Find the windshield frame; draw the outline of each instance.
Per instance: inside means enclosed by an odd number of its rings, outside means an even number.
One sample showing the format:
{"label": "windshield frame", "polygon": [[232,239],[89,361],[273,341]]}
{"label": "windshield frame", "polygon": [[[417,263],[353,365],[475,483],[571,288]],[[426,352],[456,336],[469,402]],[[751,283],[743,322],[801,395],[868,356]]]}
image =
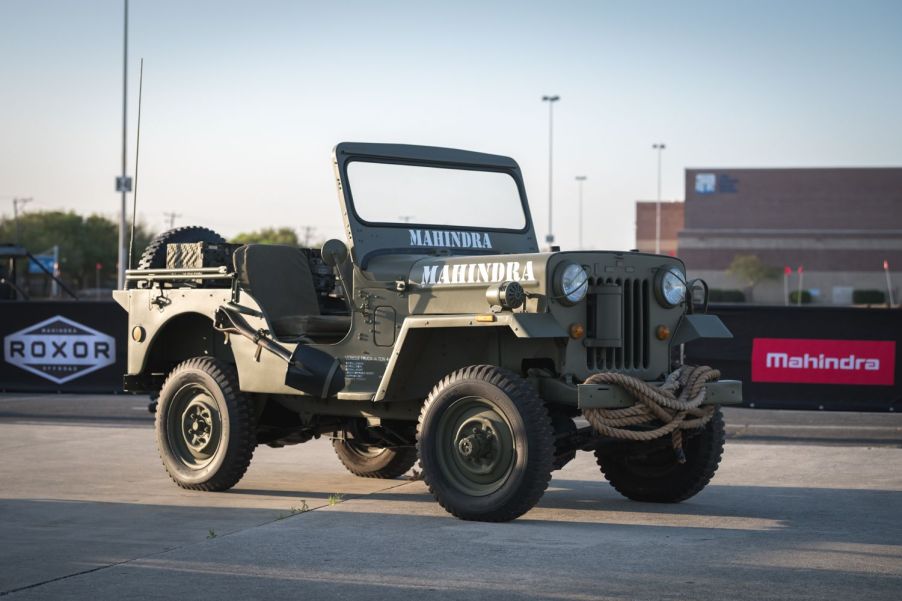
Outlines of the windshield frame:
{"label": "windshield frame", "polygon": [[[423,228],[456,231],[510,233],[523,234],[530,229],[530,218],[524,185],[521,178],[516,177],[514,170],[509,168],[480,165],[462,165],[420,160],[401,160],[371,157],[355,157],[345,162],[344,173],[347,179],[346,195],[349,209],[360,224],[372,227],[396,227],[400,229]],[[352,163],[370,163],[446,169],[465,171],[474,171],[506,174],[513,182],[517,190],[524,225],[520,228],[506,228],[483,226],[469,226],[450,223],[438,224],[413,221],[409,222],[371,221],[364,219],[359,213],[356,206],[351,179],[348,175],[348,169]]]}
{"label": "windshield frame", "polygon": [[[399,144],[344,142],[335,145],[332,155],[334,174],[345,232],[352,262],[365,270],[370,259],[381,255],[492,255],[540,252],[519,164],[509,157],[448,148]],[[347,167],[357,161],[364,162],[503,173],[511,177],[515,182],[525,223],[524,227],[518,229],[440,224],[433,225],[399,221],[382,222],[365,220],[360,217],[353,202]],[[482,233],[481,244],[459,245],[453,240],[455,232],[477,234]],[[418,231],[423,233],[424,244],[414,244],[414,238]],[[432,241],[426,241],[426,232],[432,232]]]}

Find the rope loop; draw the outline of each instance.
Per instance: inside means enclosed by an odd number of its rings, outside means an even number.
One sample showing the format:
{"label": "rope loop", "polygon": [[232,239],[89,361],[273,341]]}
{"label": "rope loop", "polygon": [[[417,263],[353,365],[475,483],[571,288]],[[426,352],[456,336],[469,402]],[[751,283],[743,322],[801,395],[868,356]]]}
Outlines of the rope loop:
{"label": "rope loop", "polygon": [[682,431],[704,427],[714,415],[716,406],[701,406],[705,399],[705,383],[719,379],[720,372],[708,366],[683,366],[670,374],[661,386],[655,386],[632,376],[619,373],[608,372],[593,374],[585,380],[584,384],[611,384],[623,387],[636,401],[631,407],[618,409],[584,409],[583,414],[597,432],[602,435],[619,439],[637,441],[650,441],[669,435],[672,439],[672,445],[680,463],[685,463]]}

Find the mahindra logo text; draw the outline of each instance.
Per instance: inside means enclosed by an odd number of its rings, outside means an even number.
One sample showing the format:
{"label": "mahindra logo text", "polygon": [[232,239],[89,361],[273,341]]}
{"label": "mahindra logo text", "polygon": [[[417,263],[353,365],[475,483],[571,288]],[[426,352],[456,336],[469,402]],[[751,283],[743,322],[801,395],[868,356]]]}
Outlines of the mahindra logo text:
{"label": "mahindra logo text", "polygon": [[751,382],[761,382],[795,384],[813,384],[867,386],[894,386],[896,364],[895,341],[817,339],[753,338],[751,365]]}
{"label": "mahindra logo text", "polygon": [[836,370],[855,370],[880,371],[880,360],[876,358],[862,358],[852,354],[845,357],[830,357],[823,354],[813,355],[806,353],[802,355],[791,355],[787,353],[769,352],[766,356],[766,367],[771,368]]}
{"label": "mahindra logo text", "polygon": [[488,233],[482,232],[454,231],[409,229],[410,245],[415,246],[459,248],[492,249],[492,243]]}
{"label": "mahindra logo text", "polygon": [[467,263],[448,265],[424,265],[420,285],[427,286],[450,284],[469,284],[492,283],[505,281],[526,282],[535,282],[533,261],[526,261],[522,263],[514,261],[507,262],[489,262]]}

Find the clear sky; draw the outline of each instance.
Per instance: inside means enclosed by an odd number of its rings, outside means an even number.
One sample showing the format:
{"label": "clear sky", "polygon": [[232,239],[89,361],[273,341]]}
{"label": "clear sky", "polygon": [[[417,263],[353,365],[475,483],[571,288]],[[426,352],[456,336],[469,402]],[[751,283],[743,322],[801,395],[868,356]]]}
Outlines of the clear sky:
{"label": "clear sky", "polygon": [[[129,171],[133,176],[138,60],[145,59],[138,217],[154,229],[164,229],[164,212],[180,212],[176,224],[204,224],[228,235],[265,226],[316,226],[316,238],[340,236],[340,221],[330,162],[331,146],[342,140],[411,143],[458,147],[513,156],[523,168],[539,236],[546,234],[548,113],[542,94],[560,94],[555,107],[555,233],[564,249],[576,246],[577,175],[585,175],[586,244],[599,248],[634,247],[635,201],[656,196],[656,156],[651,143],[663,141],[663,198],[683,199],[683,169],[708,166],[902,166],[902,1],[597,2],[306,2],[132,0],[130,4],[130,88]],[[0,0],[0,213],[11,215],[13,196],[34,197],[30,210],[63,208],[116,216],[120,197],[113,190],[121,153],[122,0]]]}

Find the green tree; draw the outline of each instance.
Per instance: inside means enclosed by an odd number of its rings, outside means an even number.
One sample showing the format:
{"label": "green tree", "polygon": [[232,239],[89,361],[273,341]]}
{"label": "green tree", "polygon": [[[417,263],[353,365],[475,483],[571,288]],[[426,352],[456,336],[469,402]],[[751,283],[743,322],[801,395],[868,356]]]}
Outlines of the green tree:
{"label": "green tree", "polygon": [[751,302],[753,296],[754,288],[763,281],[778,278],[781,272],[779,268],[762,263],[760,259],[755,255],[735,255],[726,273],[737,278],[745,285],[748,292],[748,297]]}
{"label": "green tree", "polygon": [[[100,287],[114,288],[116,283],[118,252],[118,223],[100,215],[81,216],[71,211],[40,211],[26,213],[18,217],[21,233],[20,244],[35,255],[50,250],[55,244],[59,246],[61,279],[70,287],[77,289],[95,287],[97,280],[97,265],[101,265],[99,272]],[[136,224],[133,262],[136,261],[152,236],[145,226]],[[27,284],[32,294],[40,295],[39,282],[48,279],[43,276],[26,277],[27,262],[23,260],[19,266],[18,280]],[[0,221],[0,243],[12,243],[15,239],[15,223],[12,218],[2,217]],[[49,288],[45,282],[44,291]]]}
{"label": "green tree", "polygon": [[232,239],[232,243],[243,244],[249,244],[253,243],[291,245],[295,246],[299,246],[299,240],[296,232],[293,228],[283,227],[278,229],[272,228],[267,228],[239,234]]}

